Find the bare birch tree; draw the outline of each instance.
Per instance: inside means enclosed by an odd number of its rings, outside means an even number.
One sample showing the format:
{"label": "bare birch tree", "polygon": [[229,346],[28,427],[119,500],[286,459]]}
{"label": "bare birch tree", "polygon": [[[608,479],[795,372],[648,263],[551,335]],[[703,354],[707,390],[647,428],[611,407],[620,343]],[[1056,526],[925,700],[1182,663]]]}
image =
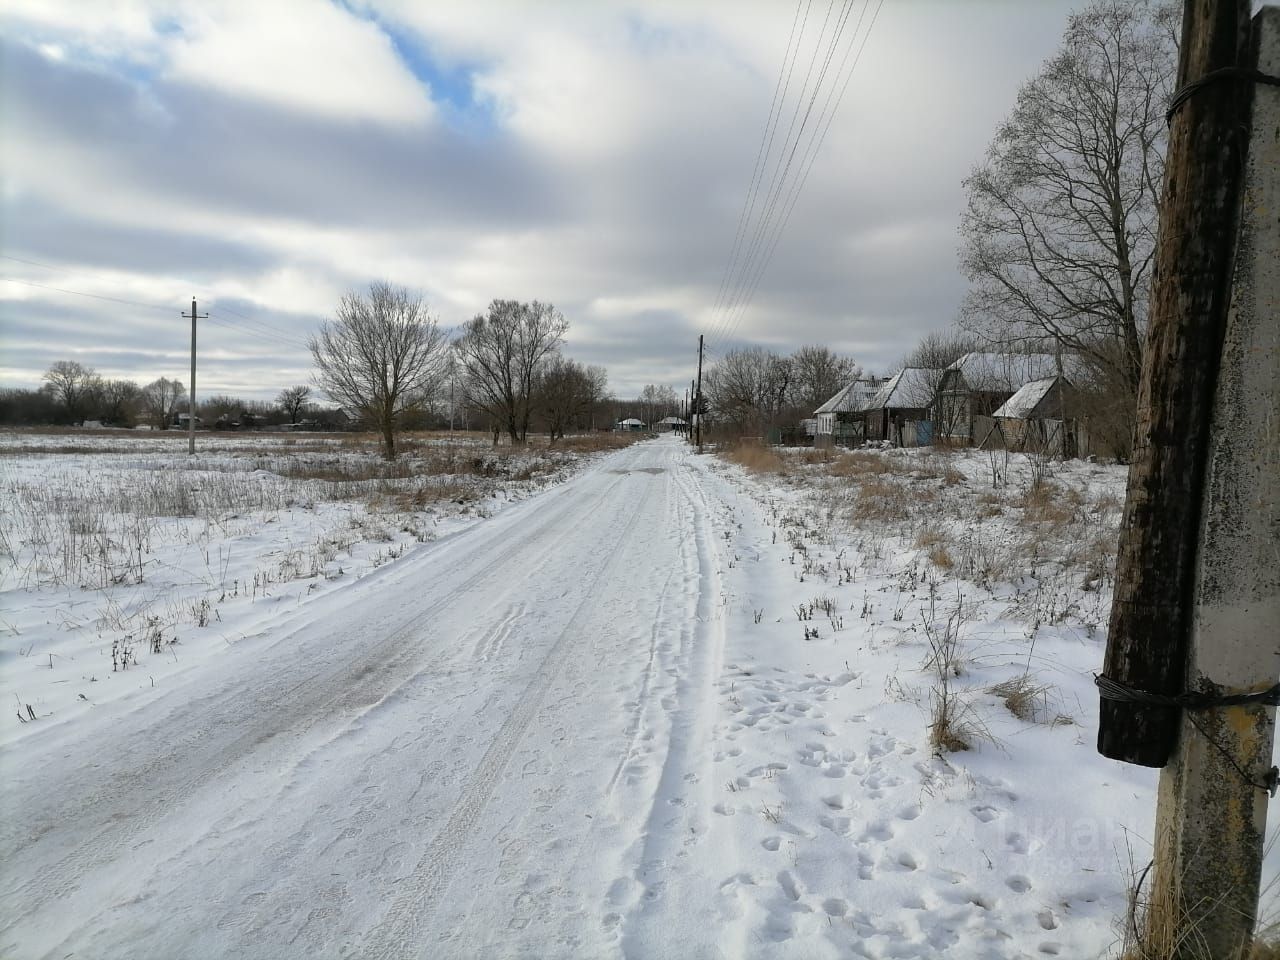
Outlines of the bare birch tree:
{"label": "bare birch tree", "polygon": [[456,358],[464,376],[468,401],[495,425],[495,444],[498,428],[506,430],[513,444],[526,442],[533,406],[533,396],[540,365],[557,351],[568,328],[568,321],[551,305],[535,301],[528,303],[509,300],[493,300],[486,314],[478,314],[464,326],[461,336],[455,342]]}
{"label": "bare birch tree", "polygon": [[381,280],[371,284],[367,295],[352,291],[342,298],[333,321],[323,323],[318,333],[308,341],[316,368],[315,381],[320,390],[334,402],[365,414],[381,435],[384,457],[390,461],[396,458],[395,434],[400,417],[430,400],[440,385],[448,342],[436,319],[430,315],[420,296]]}
{"label": "bare birch tree", "polygon": [[962,313],[962,325],[999,344],[1050,340],[1085,359],[1132,399],[1139,379],[1163,168],[1166,108],[1176,67],[1176,16],[1168,5],[1154,0],[1096,0],[1070,19],[1060,51],[1020,90],[1014,111],[1000,127],[984,161],[965,181],[967,204],[961,223],[961,263],[971,285]]}

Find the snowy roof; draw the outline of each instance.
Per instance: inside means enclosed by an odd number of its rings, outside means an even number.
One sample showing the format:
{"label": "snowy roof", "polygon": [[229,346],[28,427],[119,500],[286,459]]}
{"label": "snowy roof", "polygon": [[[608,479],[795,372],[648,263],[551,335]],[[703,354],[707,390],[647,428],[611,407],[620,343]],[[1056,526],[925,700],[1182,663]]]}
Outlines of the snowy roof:
{"label": "snowy roof", "polygon": [[970,390],[1011,392],[1017,390],[1028,381],[1053,376],[1057,371],[1057,359],[1051,354],[1026,354],[969,352],[946,368],[958,371]]}
{"label": "snowy roof", "polygon": [[928,407],[932,404],[940,371],[915,367],[906,367],[882,385],[865,409],[920,409]]}
{"label": "snowy roof", "polygon": [[636,418],[629,418],[619,421],[620,424],[625,425],[636,425],[645,426],[644,422]]}
{"label": "snowy roof", "polygon": [[685,425],[686,421],[676,416],[668,416],[659,421],[660,424],[677,425]]}
{"label": "snowy roof", "polygon": [[852,381],[814,411],[816,415],[831,413],[845,413],[858,412],[868,408],[868,405],[875,396],[883,381],[873,379]]}
{"label": "snowy roof", "polygon": [[[1048,396],[1060,378],[1053,376],[1032,381],[1022,386],[1003,404],[991,415],[996,418],[1013,419],[1026,419],[1034,416],[1039,406]],[[1070,384],[1063,379],[1064,388],[1070,390]]]}

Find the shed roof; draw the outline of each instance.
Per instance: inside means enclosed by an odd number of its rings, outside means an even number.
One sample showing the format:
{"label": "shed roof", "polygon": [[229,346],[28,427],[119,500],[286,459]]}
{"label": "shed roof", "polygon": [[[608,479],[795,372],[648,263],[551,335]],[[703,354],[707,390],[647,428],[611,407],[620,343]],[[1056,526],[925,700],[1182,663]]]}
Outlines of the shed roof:
{"label": "shed roof", "polygon": [[851,382],[815,410],[815,415],[830,413],[853,413],[866,409],[884,381],[872,378],[855,380]]}
{"label": "shed roof", "polygon": [[958,371],[967,387],[976,391],[1013,392],[1029,381],[1052,376],[1057,373],[1057,361],[1054,355],[1041,353],[1023,354],[986,352],[970,352],[955,361],[946,369]]}
{"label": "shed roof", "polygon": [[677,416],[668,416],[659,421],[659,424],[678,425],[686,425],[688,422]]}
{"label": "shed roof", "polygon": [[880,386],[874,398],[868,404],[865,409],[923,409],[932,405],[940,371],[916,367],[906,367]]}
{"label": "shed roof", "polygon": [[1038,416],[1056,415],[1058,411],[1047,411],[1039,409],[1052,392],[1055,385],[1061,381],[1064,390],[1071,391],[1071,384],[1063,378],[1054,376],[1031,381],[1020,388],[992,414],[993,417],[1003,419],[1026,419]]}

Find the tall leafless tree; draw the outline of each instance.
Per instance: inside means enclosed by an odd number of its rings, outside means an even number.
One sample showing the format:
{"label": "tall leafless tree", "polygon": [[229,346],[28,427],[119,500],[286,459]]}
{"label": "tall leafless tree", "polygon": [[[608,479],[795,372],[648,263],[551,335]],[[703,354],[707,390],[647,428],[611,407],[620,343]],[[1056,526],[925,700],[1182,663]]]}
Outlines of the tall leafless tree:
{"label": "tall leafless tree", "polygon": [[311,399],[311,387],[307,385],[297,385],[282,390],[277,397],[276,401],[280,408],[290,419],[291,424],[297,424],[301,412]]}
{"label": "tall leafless tree", "polygon": [[390,461],[396,458],[395,434],[400,416],[428,402],[440,385],[448,340],[420,296],[386,282],[372,282],[367,293],[349,292],[343,296],[333,321],[323,323],[318,333],[308,340],[316,370],[315,383],[334,402],[365,414],[381,435],[384,457]]}
{"label": "tall leafless tree", "polygon": [[703,387],[714,419],[739,434],[758,433],[778,423],[790,407],[795,378],[793,359],[758,347],[729,350],[704,376]]}
{"label": "tall leafless tree", "polygon": [[604,401],[607,390],[607,374],[604,368],[596,366],[586,366],[557,354],[542,364],[537,376],[536,392],[536,406],[546,426],[551,442],[564,437],[566,429],[585,421],[596,407]]}
{"label": "tall leafless tree", "polygon": [[1000,127],[984,162],[966,179],[967,205],[961,221],[961,262],[971,284],[961,317],[965,327],[999,343],[1049,340],[1087,360],[1133,401],[1139,379],[1163,167],[1166,108],[1176,67],[1176,15],[1170,5],[1154,0],[1096,0],[1070,19],[1060,51],[1020,90],[1014,111]]}
{"label": "tall leafless tree", "polygon": [[154,427],[163,430],[168,429],[177,413],[179,402],[186,396],[186,387],[180,380],[161,377],[141,388],[141,397],[143,405]]}
{"label": "tall leafless tree", "polygon": [[513,444],[526,442],[533,406],[533,398],[539,366],[557,351],[568,328],[568,321],[552,305],[538,302],[525,303],[511,300],[493,300],[486,314],[478,314],[464,326],[461,336],[455,342],[456,357],[466,384],[467,397],[472,406],[487,416],[497,432],[499,428],[506,430]]}
{"label": "tall leafless tree", "polygon": [[859,375],[860,368],[851,358],[839,356],[826,346],[816,345],[806,345],[794,352],[790,358],[794,381],[791,402],[802,416],[809,417],[819,407]]}
{"label": "tall leafless tree", "polygon": [[140,389],[134,381],[126,379],[109,379],[100,381],[96,392],[102,419],[108,423],[117,425],[130,424],[135,413],[136,402],[140,394]]}
{"label": "tall leafless tree", "polygon": [[72,422],[83,418],[88,402],[97,388],[99,379],[93,368],[74,361],[55,361],[43,375],[43,379],[57,400],[65,409],[68,417]]}

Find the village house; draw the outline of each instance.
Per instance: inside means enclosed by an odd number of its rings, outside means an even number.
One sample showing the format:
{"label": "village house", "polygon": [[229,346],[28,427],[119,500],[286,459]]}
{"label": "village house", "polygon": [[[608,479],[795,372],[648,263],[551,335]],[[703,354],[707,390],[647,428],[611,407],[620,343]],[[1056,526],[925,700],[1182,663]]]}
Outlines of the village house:
{"label": "village house", "polygon": [[819,407],[814,413],[813,437],[816,446],[825,446],[839,444],[860,443],[865,437],[864,411],[885,381],[872,377],[852,381]]}
{"label": "village house", "polygon": [[1062,376],[1053,376],[1027,382],[992,414],[993,424],[987,435],[978,439],[980,445],[1001,445],[1011,450],[1051,454],[1068,458],[1078,455],[1080,444],[1078,416],[1080,406],[1078,390]]}
{"label": "village house", "polygon": [[969,352],[943,370],[938,380],[934,417],[937,442],[966,447],[979,442],[990,427],[989,419],[997,408],[1029,381],[1050,377],[1057,373],[1057,359],[1051,354],[1023,354],[980,352]]}
{"label": "village house", "polygon": [[940,371],[908,366],[882,384],[868,404],[862,415],[865,425],[865,439],[872,442],[886,441],[898,446],[926,446],[933,442],[932,412]]}

